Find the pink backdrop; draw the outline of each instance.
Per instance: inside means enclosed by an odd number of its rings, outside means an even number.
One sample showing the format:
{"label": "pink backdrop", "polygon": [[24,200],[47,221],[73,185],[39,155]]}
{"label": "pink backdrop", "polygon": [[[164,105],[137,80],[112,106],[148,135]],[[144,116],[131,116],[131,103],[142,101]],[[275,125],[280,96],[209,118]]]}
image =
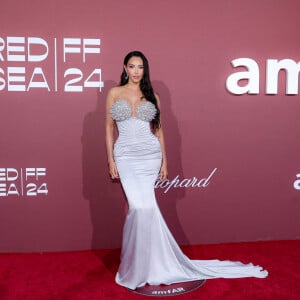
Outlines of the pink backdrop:
{"label": "pink backdrop", "polygon": [[[149,59],[153,84],[161,99],[163,119],[169,163],[169,182],[157,188],[158,201],[167,223],[180,244],[189,244],[288,239],[299,239],[300,167],[300,102],[299,95],[286,95],[285,71],[280,71],[277,95],[266,94],[266,65],[268,59],[300,61],[299,16],[300,2],[296,0],[214,1],[210,0],[122,1],[103,0],[79,1],[27,1],[5,0],[1,2],[0,19],[0,121],[1,131],[0,166],[0,252],[53,251],[119,247],[121,243],[122,227],[126,210],[126,203],[119,183],[112,182],[108,176],[104,140],[104,107],[107,90],[118,83],[124,55],[134,49],[142,50]],[[257,63],[259,72],[259,93],[237,95],[228,91],[226,81],[231,74],[248,70],[244,67],[234,67],[230,62],[238,58],[249,58]],[[247,80],[241,80],[239,86],[247,85]],[[94,87],[104,81],[104,88]],[[67,91],[68,87],[79,91]]]}

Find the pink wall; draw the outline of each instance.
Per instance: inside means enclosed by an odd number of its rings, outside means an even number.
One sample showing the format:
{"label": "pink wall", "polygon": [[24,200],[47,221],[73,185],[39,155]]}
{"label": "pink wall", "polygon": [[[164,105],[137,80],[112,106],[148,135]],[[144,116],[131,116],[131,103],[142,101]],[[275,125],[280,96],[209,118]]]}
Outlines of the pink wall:
{"label": "pink wall", "polygon": [[[280,73],[278,95],[266,95],[266,59],[290,59],[300,62],[299,17],[300,2],[296,0],[278,1],[271,0],[242,2],[237,0],[219,1],[206,0],[200,1],[130,1],[93,0],[89,1],[51,1],[47,3],[30,0],[23,2],[12,0],[2,2],[0,13],[0,120],[1,134],[0,167],[0,252],[52,251],[120,247],[126,205],[120,184],[111,182],[108,176],[104,140],[104,104],[108,89],[118,82],[124,55],[134,49],[142,50],[149,58],[153,83],[161,98],[169,164],[169,178],[171,182],[178,174],[181,185],[187,184],[187,179],[204,179],[214,172],[204,187],[172,187],[158,188],[158,200],[166,221],[180,244],[191,244],[263,240],[298,239],[300,228],[299,211],[300,189],[296,174],[300,174],[299,156],[300,150],[300,95],[285,95],[285,72]],[[258,94],[236,96],[226,89],[226,79],[232,74],[245,68],[233,68],[231,61],[242,57],[250,58],[258,64],[260,76]],[[93,70],[101,69],[104,88],[85,87],[82,92],[64,92],[65,83],[78,75],[64,75],[68,68],[82,73],[83,79],[73,85],[82,86],[84,81]],[[67,53],[64,62],[63,43],[65,38],[80,38],[80,46],[72,45],[81,53]],[[38,62],[28,61],[32,57],[46,53],[45,46],[32,43],[28,46],[28,37],[38,37],[47,42],[48,48],[47,58]],[[87,53],[83,61],[82,39],[101,40],[101,45],[86,46],[102,53]],[[8,47],[9,37],[25,37],[24,42],[10,43],[10,47],[19,46],[18,50]],[[25,68],[22,74],[13,74],[12,67]],[[24,86],[27,91],[12,91],[14,84],[20,89]],[[34,82],[40,82],[44,87],[34,87]],[[29,196],[28,191],[34,194],[41,187],[36,196]],[[13,76],[17,76],[22,82],[16,82]],[[12,55],[20,55],[19,61]],[[13,195],[16,188],[19,195]]]}

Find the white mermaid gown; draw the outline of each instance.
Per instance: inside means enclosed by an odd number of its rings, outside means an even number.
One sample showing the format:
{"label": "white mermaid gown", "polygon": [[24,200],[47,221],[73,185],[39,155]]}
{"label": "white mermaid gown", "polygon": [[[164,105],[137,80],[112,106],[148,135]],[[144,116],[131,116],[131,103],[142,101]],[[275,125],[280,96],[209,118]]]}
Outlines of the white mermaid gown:
{"label": "white mermaid gown", "polygon": [[143,286],[147,283],[151,285],[168,284],[204,279],[221,278],[232,278],[253,277],[264,278],[269,274],[259,266],[255,266],[251,263],[246,265],[239,262],[212,260],[191,260],[182,252],[168,228],[162,216],[156,201],[154,190],[154,184],[157,179],[161,164],[162,156],[159,140],[152,132],[150,128],[150,122],[156,114],[155,106],[149,101],[142,102],[133,112],[131,106],[126,100],[118,100],[111,106],[111,115],[117,124],[119,135],[114,147],[114,155],[121,182],[129,204],[129,208],[124,227],[121,257],[121,262],[116,277],[116,283],[131,289]]}

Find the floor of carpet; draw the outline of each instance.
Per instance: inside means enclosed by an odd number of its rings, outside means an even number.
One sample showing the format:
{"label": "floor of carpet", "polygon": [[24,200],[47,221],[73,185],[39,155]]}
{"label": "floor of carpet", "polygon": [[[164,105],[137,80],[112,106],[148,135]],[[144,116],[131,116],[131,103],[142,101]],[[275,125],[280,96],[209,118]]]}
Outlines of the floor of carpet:
{"label": "floor of carpet", "polygon": [[[142,296],[131,292],[115,283],[114,279],[119,263],[120,249],[109,249],[105,250],[66,252],[18,254],[0,254],[0,300],[57,300],[64,299],[69,300],[138,299],[149,299],[149,296]],[[190,293],[174,297],[178,299],[206,299],[213,300],[218,299],[227,300],[296,300],[300,299],[300,240],[293,241],[278,241],[188,246],[182,247],[183,251],[192,259],[214,259],[240,261],[245,263],[252,262],[256,265],[260,265],[269,271],[269,276],[265,279],[250,278],[236,279],[208,279],[202,287]]]}

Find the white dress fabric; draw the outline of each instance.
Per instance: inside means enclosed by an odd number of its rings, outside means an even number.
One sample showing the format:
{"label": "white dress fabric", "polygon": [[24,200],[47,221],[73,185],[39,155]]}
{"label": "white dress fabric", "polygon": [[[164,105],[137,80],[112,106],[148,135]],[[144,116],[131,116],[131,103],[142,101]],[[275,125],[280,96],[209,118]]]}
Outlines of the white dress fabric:
{"label": "white dress fabric", "polygon": [[129,208],[124,227],[121,257],[121,262],[116,277],[116,283],[131,289],[143,286],[147,284],[153,285],[166,284],[213,278],[234,278],[251,277],[264,278],[269,274],[259,266],[237,262],[214,260],[191,260],[182,252],[168,228],[162,216],[156,201],[154,190],[154,186],[157,179],[161,164],[162,156],[159,140],[151,131],[150,122],[156,114],[156,107],[150,101],[141,101],[135,112],[127,100],[116,100],[111,108],[111,114],[117,125],[119,134],[118,138],[114,146],[114,156],[122,185],[128,201]]}

